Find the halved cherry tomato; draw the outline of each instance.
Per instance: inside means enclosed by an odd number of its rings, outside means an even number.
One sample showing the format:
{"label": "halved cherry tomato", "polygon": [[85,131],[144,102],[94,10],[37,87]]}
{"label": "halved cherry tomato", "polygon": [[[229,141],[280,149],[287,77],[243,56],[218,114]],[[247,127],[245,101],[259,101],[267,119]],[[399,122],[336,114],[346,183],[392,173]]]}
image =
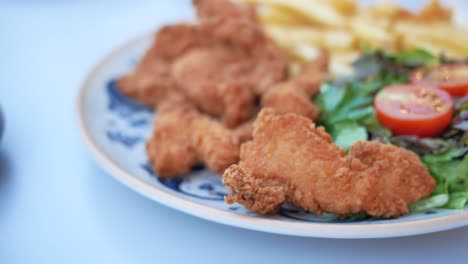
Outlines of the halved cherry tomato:
{"label": "halved cherry tomato", "polygon": [[419,84],[428,85],[440,88],[446,91],[454,96],[463,96],[468,94],[468,65],[462,64],[445,64],[437,66],[428,68],[421,68],[417,69],[410,73],[409,78],[412,83]]}
{"label": "halved cherry tomato", "polygon": [[374,105],[379,121],[386,127],[392,131],[394,135],[414,135],[422,137],[426,137],[435,136],[442,132],[451,122],[453,102],[451,96],[443,90],[422,85],[408,84],[403,84],[399,85],[391,85],[384,88],[375,96]]}

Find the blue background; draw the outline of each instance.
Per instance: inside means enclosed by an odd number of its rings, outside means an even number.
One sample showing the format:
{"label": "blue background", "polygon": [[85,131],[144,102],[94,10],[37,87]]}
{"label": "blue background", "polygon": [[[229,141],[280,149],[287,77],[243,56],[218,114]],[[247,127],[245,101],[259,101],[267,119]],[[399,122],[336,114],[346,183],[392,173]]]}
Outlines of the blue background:
{"label": "blue background", "polygon": [[201,220],[150,201],[120,184],[99,168],[80,141],[74,117],[75,98],[81,82],[93,65],[112,49],[134,36],[151,31],[160,23],[180,20],[193,15],[188,1],[143,1],[0,1],[0,99],[6,119],[6,130],[0,146],[0,263],[213,263],[321,263],[358,261],[362,263],[403,263],[423,261],[427,263],[468,263],[468,227],[432,234],[401,238],[365,240],[339,240],[289,237],[239,229]]}

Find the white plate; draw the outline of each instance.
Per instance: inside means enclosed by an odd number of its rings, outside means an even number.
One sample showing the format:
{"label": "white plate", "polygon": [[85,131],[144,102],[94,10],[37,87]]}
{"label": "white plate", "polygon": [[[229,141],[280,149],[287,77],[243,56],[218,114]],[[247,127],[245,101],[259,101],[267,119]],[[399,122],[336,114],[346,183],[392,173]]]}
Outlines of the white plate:
{"label": "white plate", "polygon": [[397,219],[384,220],[380,219],[351,219],[345,222],[339,220],[333,215],[317,216],[285,205],[276,216],[262,216],[248,211],[240,205],[228,205],[222,200],[227,191],[222,184],[220,176],[200,168],[181,178],[162,182],[153,174],[147,161],[144,149],[145,141],[150,133],[154,113],[120,94],[114,84],[114,80],[134,67],[136,63],[151,43],[152,36],[144,36],[130,42],[113,52],[94,68],[84,83],[77,100],[77,110],[78,124],[83,140],[96,159],[108,172],[125,185],[153,200],[173,208],[211,221],[249,229],[274,233],[301,236],[339,238],[368,238],[405,236],[439,231],[468,225],[468,210],[436,210],[424,213],[404,216]]}

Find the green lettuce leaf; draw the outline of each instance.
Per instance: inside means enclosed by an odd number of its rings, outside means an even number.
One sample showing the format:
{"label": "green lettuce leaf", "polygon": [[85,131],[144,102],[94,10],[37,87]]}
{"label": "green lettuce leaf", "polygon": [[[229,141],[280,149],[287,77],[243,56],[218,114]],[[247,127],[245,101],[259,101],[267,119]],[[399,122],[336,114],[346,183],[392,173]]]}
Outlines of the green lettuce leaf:
{"label": "green lettuce leaf", "polygon": [[355,75],[345,80],[336,80],[324,83],[321,87],[320,93],[315,102],[321,107],[322,114],[318,124],[324,126],[331,135],[335,143],[347,150],[355,142],[363,140],[378,140],[385,143],[390,143],[413,151],[421,156],[423,162],[437,182],[436,190],[430,196],[411,205],[411,212],[418,212],[443,207],[454,209],[461,209],[467,206],[468,194],[468,149],[468,95],[454,101],[454,110],[452,123],[442,135],[434,138],[421,138],[414,136],[392,136],[392,132],[382,126],[377,118],[373,105],[374,97],[379,90],[388,85],[408,82],[408,75],[414,69],[421,66],[430,66],[438,64],[440,60],[425,50],[419,49],[408,50],[397,53],[392,53],[377,49],[367,49],[361,57],[353,63]]}
{"label": "green lettuce leaf", "polygon": [[334,140],[336,144],[346,149],[350,149],[349,148],[354,142],[367,140],[368,136],[366,128],[357,124],[358,123],[342,123],[344,124],[339,124],[340,128],[336,128],[337,132],[338,133],[334,136],[335,140]]}
{"label": "green lettuce leaf", "polygon": [[[435,196],[441,194],[447,194],[449,198],[444,206],[451,209],[462,209],[467,205],[468,195],[468,155],[464,154],[463,149],[455,148],[439,154],[430,154],[423,156],[423,161],[436,181],[437,186],[432,195]],[[461,158],[460,155],[464,155]]]}
{"label": "green lettuce leaf", "polygon": [[458,192],[452,193],[449,195],[449,199],[445,207],[451,209],[462,209],[467,205],[468,197],[468,191],[466,192]]}
{"label": "green lettuce leaf", "polygon": [[410,212],[415,213],[430,210],[436,208],[446,205],[449,200],[449,195],[447,194],[437,194],[439,195],[434,195],[428,198],[422,199],[418,201],[411,204],[410,207]]}
{"label": "green lettuce leaf", "polygon": [[413,66],[424,66],[422,65],[429,66],[436,65],[438,62],[438,58],[425,50],[417,48],[416,49],[406,50],[396,54],[395,57],[396,62],[402,64]]}

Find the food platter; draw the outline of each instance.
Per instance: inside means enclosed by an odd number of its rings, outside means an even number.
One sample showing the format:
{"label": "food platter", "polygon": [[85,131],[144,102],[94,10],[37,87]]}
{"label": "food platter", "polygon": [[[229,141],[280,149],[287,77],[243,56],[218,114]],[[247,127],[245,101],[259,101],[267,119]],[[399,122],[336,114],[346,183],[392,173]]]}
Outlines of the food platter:
{"label": "food platter", "polygon": [[240,205],[227,205],[222,198],[228,193],[221,182],[221,177],[201,168],[195,168],[187,175],[169,180],[161,180],[154,175],[145,155],[145,141],[151,132],[152,123],[155,113],[150,109],[142,106],[121,94],[115,85],[115,79],[132,69],[152,42],[152,35],[146,35],[130,41],[108,55],[90,72],[79,92],[76,110],[78,125],[83,141],[97,161],[115,178],[137,192],[153,200],[173,208],[207,220],[237,227],[273,233],[299,236],[341,238],[370,238],[403,236],[434,232],[468,225],[468,209],[458,210],[437,209],[422,213],[406,215],[395,219],[353,218],[343,221],[330,213],[319,216],[288,206],[283,206],[277,216],[263,216],[250,212]]}

